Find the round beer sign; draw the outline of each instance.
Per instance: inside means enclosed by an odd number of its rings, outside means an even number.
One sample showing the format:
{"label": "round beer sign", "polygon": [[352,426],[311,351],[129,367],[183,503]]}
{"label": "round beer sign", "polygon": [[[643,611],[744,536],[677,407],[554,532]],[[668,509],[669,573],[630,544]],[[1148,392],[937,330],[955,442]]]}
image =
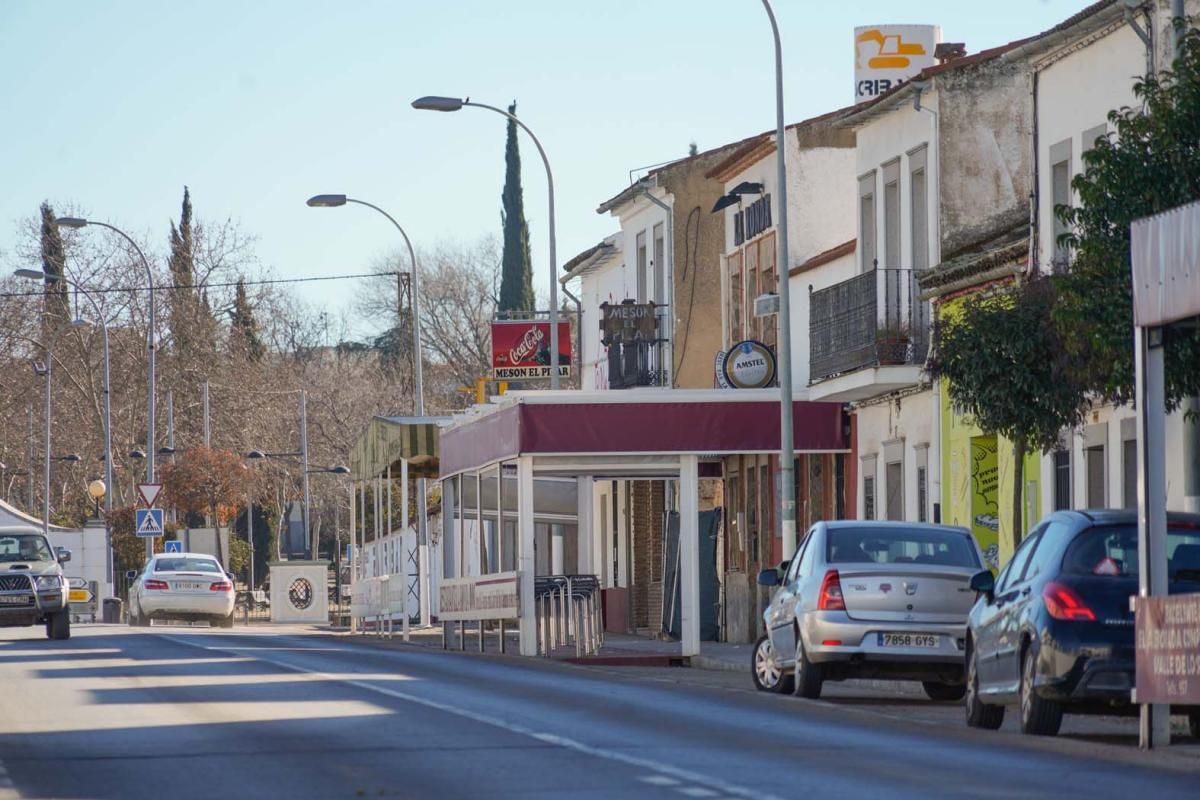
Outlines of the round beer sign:
{"label": "round beer sign", "polygon": [[723,367],[724,375],[729,385],[740,389],[768,387],[774,383],[776,375],[776,359],[771,349],[761,342],[754,340],[747,340],[735,344],[725,356]]}

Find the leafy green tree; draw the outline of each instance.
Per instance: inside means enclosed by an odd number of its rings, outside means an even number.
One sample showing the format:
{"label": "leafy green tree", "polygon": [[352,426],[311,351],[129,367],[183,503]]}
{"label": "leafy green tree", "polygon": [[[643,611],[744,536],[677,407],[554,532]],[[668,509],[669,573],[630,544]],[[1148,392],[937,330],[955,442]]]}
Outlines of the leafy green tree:
{"label": "leafy green tree", "polygon": [[[932,378],[942,380],[954,409],[972,419],[986,433],[1000,435],[1012,442],[1014,463],[1019,472],[1031,447],[1048,453],[1057,447],[1062,430],[1081,424],[1086,398],[1081,386],[1072,379],[1058,329],[1051,316],[1056,300],[1055,286],[1048,278],[1035,279],[994,291],[981,291],[966,298],[957,313],[940,315],[934,327],[934,346],[925,368]],[[1018,473],[1014,480],[1012,545],[1020,541],[1023,504],[1023,479]]]}
{"label": "leafy green tree", "polygon": [[48,201],[41,204],[41,228],[40,232],[42,267],[46,275],[44,292],[45,300],[43,322],[43,334],[64,324],[70,319],[70,306],[67,291],[67,285],[59,279],[64,275],[65,259],[65,250],[54,212]]}
{"label": "leafy green tree", "polygon": [[248,574],[251,556],[250,544],[244,539],[231,537],[229,543],[229,571],[244,580]]}
{"label": "leafy green tree", "polygon": [[[528,227],[523,208],[523,192],[521,180],[521,164],[518,144],[516,123],[510,119],[507,126],[506,154],[506,174],[502,197],[503,248],[499,312],[528,311],[537,308],[533,289],[531,256]],[[515,115],[517,106],[515,100],[508,108],[509,113]]]}
{"label": "leafy green tree", "polygon": [[[1070,272],[1059,277],[1061,299],[1054,314],[1072,364],[1073,377],[1098,398],[1116,404],[1129,404],[1135,397],[1130,226],[1133,221],[1200,199],[1200,32],[1192,28],[1184,34],[1182,52],[1172,71],[1144,77],[1133,88],[1140,105],[1110,112],[1108,120],[1116,132],[1100,140],[1084,155],[1085,171],[1071,183],[1079,196],[1078,207],[1059,206],[1055,211],[1071,230],[1061,240],[1074,251]],[[1200,393],[1200,328],[1175,327],[1166,333],[1166,404],[1173,409],[1183,398]]]}

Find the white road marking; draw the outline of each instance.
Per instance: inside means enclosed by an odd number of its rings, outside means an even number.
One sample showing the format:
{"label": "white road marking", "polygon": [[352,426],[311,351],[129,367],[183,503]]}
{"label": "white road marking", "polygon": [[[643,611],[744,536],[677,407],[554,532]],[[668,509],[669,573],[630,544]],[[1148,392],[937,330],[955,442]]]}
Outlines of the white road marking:
{"label": "white road marking", "polygon": [[679,784],[678,780],[661,775],[650,775],[648,776],[639,776],[638,780],[652,785],[663,786],[674,786]]}
{"label": "white road marking", "polygon": [[[501,729],[558,747],[651,771],[683,782],[712,788],[724,794],[757,800],[784,800],[784,798],[727,782],[723,780],[645,758],[588,744],[547,732],[539,732],[526,727],[464,708],[365,682],[306,668],[254,654],[255,659],[284,669],[318,676],[325,680],[341,682],[361,689],[426,707]],[[164,635],[164,639],[201,650],[235,653],[243,652],[238,646],[212,646]]]}
{"label": "white road marking", "polygon": [[674,790],[689,797],[706,798],[716,797],[718,793],[709,789],[701,787],[678,787]]}

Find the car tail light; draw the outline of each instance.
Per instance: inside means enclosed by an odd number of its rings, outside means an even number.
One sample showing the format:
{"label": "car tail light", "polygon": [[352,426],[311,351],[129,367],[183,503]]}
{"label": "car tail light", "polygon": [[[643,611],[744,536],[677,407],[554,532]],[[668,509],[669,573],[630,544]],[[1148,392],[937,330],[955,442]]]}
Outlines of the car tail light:
{"label": "car tail light", "polygon": [[1084,602],[1077,592],[1065,585],[1051,581],[1043,588],[1043,598],[1048,612],[1054,619],[1073,621],[1095,621],[1095,614]]}
{"label": "car tail light", "polygon": [[818,603],[818,610],[845,610],[845,605],[838,570],[829,570],[822,581]]}
{"label": "car tail light", "polygon": [[210,591],[219,592],[229,592],[233,591],[233,586],[231,582],[227,581],[215,581],[210,586]]}
{"label": "car tail light", "polygon": [[165,590],[169,589],[169,584],[165,581],[153,579],[149,579],[144,582],[144,588],[147,590]]}

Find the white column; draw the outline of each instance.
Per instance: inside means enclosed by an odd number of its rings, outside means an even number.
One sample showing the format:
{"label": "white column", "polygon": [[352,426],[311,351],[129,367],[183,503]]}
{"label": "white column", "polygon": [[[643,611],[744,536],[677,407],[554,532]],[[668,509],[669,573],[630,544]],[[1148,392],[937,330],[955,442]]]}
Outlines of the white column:
{"label": "white column", "polygon": [[526,656],[537,656],[537,645],[535,619],[534,579],[535,573],[534,543],[535,539],[533,461],[531,456],[517,458],[518,510],[518,554],[520,618],[519,641],[520,654]]}
{"label": "white column", "polygon": [[589,476],[578,476],[577,481],[577,536],[578,570],[580,574],[596,574],[597,571],[593,565],[594,554],[593,495],[593,479]]}
{"label": "white column", "polygon": [[700,655],[699,561],[698,533],[699,498],[698,457],[694,455],[683,455],[680,460],[680,538],[679,542],[681,599],[681,656]]}
{"label": "white column", "polygon": [[[351,554],[349,562],[351,588],[358,582],[357,564],[360,557],[357,539],[357,482],[351,482],[350,518],[349,529],[349,539],[351,547]],[[357,632],[357,620],[352,614],[350,618],[351,633]],[[341,597],[337,601],[341,603]]]}

